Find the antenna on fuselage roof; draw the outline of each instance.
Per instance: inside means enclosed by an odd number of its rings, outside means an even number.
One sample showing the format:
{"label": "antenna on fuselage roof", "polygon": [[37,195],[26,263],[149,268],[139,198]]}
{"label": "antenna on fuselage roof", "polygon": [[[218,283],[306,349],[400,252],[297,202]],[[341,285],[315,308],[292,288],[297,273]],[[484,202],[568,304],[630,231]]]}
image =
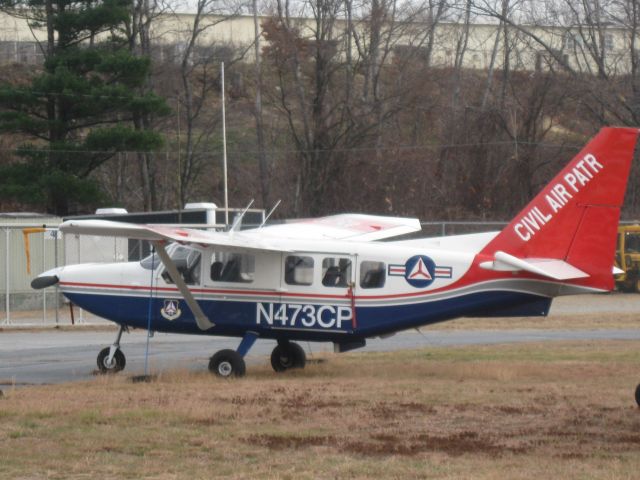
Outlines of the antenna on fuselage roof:
{"label": "antenna on fuselage roof", "polygon": [[231,232],[235,232],[239,227],[245,214],[252,205],[254,203],[254,199],[253,198],[241,213],[235,218],[231,227],[229,231]]}
{"label": "antenna on fuselage roof", "polygon": [[281,203],[281,199],[280,198],[277,202],[265,217],[263,221],[258,228],[259,229],[260,229],[265,225],[267,221]]}

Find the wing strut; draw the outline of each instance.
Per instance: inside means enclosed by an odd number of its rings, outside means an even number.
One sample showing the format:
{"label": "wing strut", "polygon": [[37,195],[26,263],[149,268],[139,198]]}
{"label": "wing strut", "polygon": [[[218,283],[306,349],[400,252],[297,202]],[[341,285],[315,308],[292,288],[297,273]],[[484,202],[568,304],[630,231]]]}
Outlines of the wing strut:
{"label": "wing strut", "polygon": [[151,242],[154,246],[162,262],[181,293],[185,301],[194,315],[198,327],[202,330],[206,330],[215,326],[204,313],[190,291],[183,278],[178,271],[175,264],[167,252],[162,242],[158,241]]}

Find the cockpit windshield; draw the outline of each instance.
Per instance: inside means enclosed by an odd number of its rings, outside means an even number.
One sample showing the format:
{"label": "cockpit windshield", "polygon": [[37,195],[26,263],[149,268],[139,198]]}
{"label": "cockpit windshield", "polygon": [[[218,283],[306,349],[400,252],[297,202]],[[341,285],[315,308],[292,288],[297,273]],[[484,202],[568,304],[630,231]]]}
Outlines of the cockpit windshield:
{"label": "cockpit windshield", "polygon": [[[200,282],[200,261],[201,255],[199,251],[188,247],[178,246],[169,253],[178,271],[182,276],[186,284],[196,284]],[[162,274],[162,276],[167,283],[175,283],[166,269]]]}
{"label": "cockpit windshield", "polygon": [[140,259],[140,264],[144,269],[151,270],[155,270],[161,263],[161,261],[157,253],[152,253],[154,254],[149,255],[141,260]]}
{"label": "cockpit windshield", "polygon": [[[177,269],[187,284],[195,284],[200,282],[200,261],[201,255],[199,251],[194,249],[174,244],[168,247],[168,252]],[[162,263],[157,253],[153,253],[140,261],[140,265],[145,269],[150,270],[156,270]],[[162,274],[163,279],[168,283],[175,283],[166,269]]]}

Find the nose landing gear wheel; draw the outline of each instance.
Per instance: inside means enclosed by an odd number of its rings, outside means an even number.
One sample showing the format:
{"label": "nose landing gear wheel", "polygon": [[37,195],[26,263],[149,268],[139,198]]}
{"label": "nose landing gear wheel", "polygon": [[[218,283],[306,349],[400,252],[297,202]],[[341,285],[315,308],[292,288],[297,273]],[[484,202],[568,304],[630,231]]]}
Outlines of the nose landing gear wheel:
{"label": "nose landing gear wheel", "polygon": [[283,372],[289,369],[298,368],[303,369],[306,363],[306,355],[303,348],[297,344],[292,342],[288,342],[284,343],[279,343],[272,352],[271,357],[271,364],[273,369],[277,372]]}
{"label": "nose landing gear wheel", "polygon": [[209,363],[209,371],[223,378],[237,377],[241,377],[245,375],[246,370],[246,366],[242,356],[235,351],[226,349],[228,350],[221,350],[212,356]]}
{"label": "nose landing gear wheel", "polygon": [[126,365],[126,360],[125,356],[120,349],[116,350],[113,357],[110,362],[109,359],[110,347],[107,347],[101,350],[97,358],[97,365],[100,372],[104,374],[109,373],[116,373],[123,370]]}

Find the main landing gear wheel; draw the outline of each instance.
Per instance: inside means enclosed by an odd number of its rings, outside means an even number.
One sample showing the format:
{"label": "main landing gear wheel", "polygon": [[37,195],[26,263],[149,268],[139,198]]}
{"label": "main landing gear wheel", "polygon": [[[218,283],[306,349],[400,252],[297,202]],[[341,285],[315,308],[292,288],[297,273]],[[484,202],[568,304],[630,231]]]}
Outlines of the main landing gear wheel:
{"label": "main landing gear wheel", "polygon": [[123,370],[126,365],[126,360],[125,356],[120,349],[116,350],[111,360],[109,360],[110,347],[107,347],[101,350],[97,358],[97,365],[100,372],[104,374],[109,373],[116,373]]}
{"label": "main landing gear wheel", "polygon": [[284,343],[279,343],[272,352],[271,357],[271,365],[276,372],[283,372],[289,369],[297,368],[301,369],[305,367],[306,361],[306,355],[302,347],[295,343],[289,342]]}
{"label": "main landing gear wheel", "polygon": [[635,392],[635,398],[638,405],[640,408],[640,384],[637,385]]}
{"label": "main landing gear wheel", "polygon": [[244,360],[240,354],[233,350],[226,349],[228,350],[221,350],[212,356],[209,363],[209,370],[216,375],[224,378],[237,377],[241,377],[245,375],[246,367]]}

